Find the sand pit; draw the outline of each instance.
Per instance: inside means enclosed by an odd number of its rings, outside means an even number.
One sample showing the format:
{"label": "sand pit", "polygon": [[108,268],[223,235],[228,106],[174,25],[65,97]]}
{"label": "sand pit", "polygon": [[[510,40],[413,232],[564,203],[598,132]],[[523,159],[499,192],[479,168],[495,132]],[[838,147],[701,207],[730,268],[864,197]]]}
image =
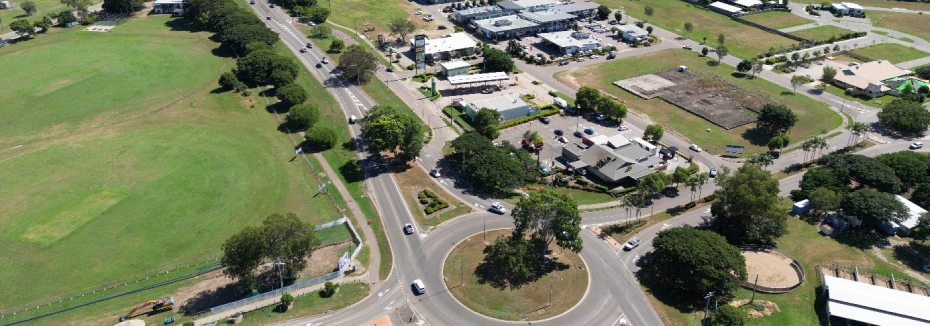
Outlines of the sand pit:
{"label": "sand pit", "polygon": [[801,282],[799,276],[791,265],[792,260],[775,252],[765,251],[741,250],[742,254],[745,257],[747,270],[747,282],[754,283],[758,274],[758,286],[772,288],[789,288]]}

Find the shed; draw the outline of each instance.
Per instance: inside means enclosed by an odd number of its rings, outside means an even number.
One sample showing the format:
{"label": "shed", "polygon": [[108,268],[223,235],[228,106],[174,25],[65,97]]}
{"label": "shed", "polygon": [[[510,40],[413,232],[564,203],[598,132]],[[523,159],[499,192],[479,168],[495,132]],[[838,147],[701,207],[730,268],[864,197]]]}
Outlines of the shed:
{"label": "shed", "polygon": [[791,213],[795,215],[802,215],[808,212],[812,209],[812,205],[808,199],[807,199],[800,201],[793,204]]}
{"label": "shed", "polygon": [[470,69],[471,65],[465,61],[457,60],[458,61],[453,61],[441,63],[440,65],[442,69],[442,74],[448,77],[468,74]]}
{"label": "shed", "polygon": [[741,8],[718,1],[719,2],[714,2],[709,5],[710,9],[713,11],[730,16],[736,15],[742,12]]}

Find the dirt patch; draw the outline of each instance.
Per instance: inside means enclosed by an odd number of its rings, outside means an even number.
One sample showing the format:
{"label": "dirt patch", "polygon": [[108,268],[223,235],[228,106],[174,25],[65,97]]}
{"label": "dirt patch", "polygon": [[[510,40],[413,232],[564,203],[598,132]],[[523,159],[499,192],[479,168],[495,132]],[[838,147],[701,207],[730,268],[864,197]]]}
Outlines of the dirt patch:
{"label": "dirt patch", "polygon": [[337,270],[338,266],[338,260],[345,252],[349,252],[350,256],[355,244],[350,241],[328,246],[315,250],[308,261],[307,267],[298,274],[307,279],[320,276],[331,272]]}
{"label": "dirt patch", "polygon": [[791,266],[792,260],[778,254],[764,251],[742,251],[742,254],[745,258],[748,278],[747,281],[754,282],[758,274],[758,285],[773,288],[785,288],[798,284],[800,280],[797,274]]}
{"label": "dirt patch", "polygon": [[768,316],[776,312],[780,311],[778,307],[775,303],[769,301],[761,300],[755,300],[752,304],[748,304],[750,300],[738,300],[729,304],[742,309],[746,311],[749,318],[758,318]]}
{"label": "dirt patch", "polygon": [[393,325],[389,317],[389,316],[386,315],[381,317],[370,323],[363,325],[366,326],[391,326]]}
{"label": "dirt patch", "polygon": [[359,44],[357,40],[340,29],[336,28],[333,28],[332,31],[333,35],[337,38],[343,40],[346,46],[347,47],[351,45],[354,45]]}

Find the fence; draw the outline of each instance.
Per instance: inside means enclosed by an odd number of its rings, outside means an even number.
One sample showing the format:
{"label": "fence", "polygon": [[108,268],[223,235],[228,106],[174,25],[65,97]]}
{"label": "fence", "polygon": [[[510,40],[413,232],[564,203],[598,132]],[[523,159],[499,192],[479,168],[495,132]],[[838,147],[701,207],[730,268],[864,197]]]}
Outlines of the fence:
{"label": "fence", "polygon": [[746,20],[736,16],[733,16],[732,19],[738,22],[754,27],[761,29],[767,32],[782,36],[802,43],[814,43],[813,41],[787,33],[753,22]]}
{"label": "fence", "polygon": [[219,312],[239,307],[270,298],[277,297],[287,292],[290,292],[301,289],[334,279],[340,275],[342,271],[335,271],[328,274],[312,279],[281,288],[244,299],[211,308],[209,313],[214,314]]}
{"label": "fence", "polygon": [[742,251],[746,250],[749,251],[763,251],[776,254],[792,261],[790,265],[799,278],[799,282],[796,284],[789,287],[783,287],[779,288],[773,287],[760,286],[751,282],[743,280],[739,280],[742,286],[748,289],[754,289],[760,292],[770,294],[780,294],[789,292],[803,284],[805,280],[805,274],[803,268],[800,263],[783,252],[773,247],[758,245],[742,245],[737,247]]}
{"label": "fence", "polygon": [[314,228],[315,231],[319,231],[333,227],[347,222],[347,219],[344,215],[342,218],[338,219],[319,225]]}
{"label": "fence", "polygon": [[785,8],[779,7],[777,8],[770,8],[762,9],[746,12],[737,15],[741,17],[746,16],[747,16],[764,13],[777,11],[788,12],[790,13],[792,11],[788,8]]}

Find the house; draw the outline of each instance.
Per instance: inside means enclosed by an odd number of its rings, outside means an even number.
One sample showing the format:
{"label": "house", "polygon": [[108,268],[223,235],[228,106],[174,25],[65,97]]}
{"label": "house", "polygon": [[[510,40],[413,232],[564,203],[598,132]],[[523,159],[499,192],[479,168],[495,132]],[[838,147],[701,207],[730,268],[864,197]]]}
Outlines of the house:
{"label": "house", "polygon": [[760,7],[763,5],[762,1],[758,0],[734,0],[729,2],[733,4],[734,5],[745,9],[756,8]]}
{"label": "house", "polygon": [[472,24],[480,34],[489,39],[505,39],[533,34],[538,31],[539,25],[516,15],[512,15],[502,17],[473,21]]}
{"label": "house", "polygon": [[[571,167],[575,169],[584,169],[589,173],[607,184],[616,184],[627,181],[635,182],[656,171],[656,167],[664,161],[655,152],[634,143],[628,143],[616,149],[610,147],[606,144],[600,144],[592,141],[593,145],[589,146],[574,143],[562,147],[562,155]],[[600,141],[605,139],[609,142],[611,137],[599,138],[593,137]]]}
{"label": "house", "polygon": [[718,1],[712,3],[708,6],[710,10],[729,16],[734,16],[739,14],[743,11],[741,8]]}
{"label": "house", "polygon": [[560,31],[562,32],[542,33],[538,34],[539,37],[558,48],[560,53],[569,55],[581,51],[591,50],[602,45],[599,40],[586,33],[573,31]]}
{"label": "house", "polygon": [[927,211],[905,198],[899,195],[895,195],[895,198],[900,202],[908,209],[909,215],[904,217],[900,222],[888,222],[881,225],[883,231],[889,234],[901,233],[906,235],[916,226],[921,215]]}
{"label": "house", "polygon": [[164,14],[183,15],[184,11],[184,0],[156,0],[153,4],[153,12],[157,14]]}
{"label": "house", "polygon": [[[428,62],[448,60],[473,54],[477,47],[477,42],[472,39],[466,32],[457,32],[441,38],[433,39],[427,39],[424,51],[425,59]],[[414,45],[414,40],[410,40],[411,50],[415,49]]]}
{"label": "house", "polygon": [[452,61],[444,62],[440,64],[442,71],[442,75],[449,77],[468,74],[471,67],[471,65],[464,61],[458,60],[456,61]]}
{"label": "house", "polygon": [[894,78],[904,76],[910,74],[910,71],[899,68],[887,61],[882,60],[878,60],[848,67],[840,71],[834,78],[834,84],[843,89],[852,89],[859,94],[870,97],[878,97],[893,89],[885,84],[884,81]]}
{"label": "house", "polygon": [[464,106],[466,115],[470,118],[474,118],[478,111],[483,108],[498,111],[502,122],[518,118],[537,114],[541,112],[538,108],[520,98],[520,97],[511,93],[511,94],[490,98],[469,103],[459,103]]}
{"label": "house", "polygon": [[[924,326],[930,325],[930,297],[927,296],[870,284],[863,281],[850,280],[829,275],[823,275],[821,286],[826,301],[825,305],[826,319],[830,320],[835,318],[846,319],[844,325],[853,324],[857,325]],[[847,321],[855,321],[851,324]],[[855,277],[859,278],[858,272]]]}
{"label": "house", "polygon": [[623,25],[618,27],[621,36],[624,41],[632,43],[637,43],[642,42],[648,39],[649,33],[645,30],[636,26],[631,24]]}
{"label": "house", "polygon": [[842,2],[844,3],[833,3],[831,6],[831,12],[851,16],[864,16],[864,9],[860,6],[854,3]]}

